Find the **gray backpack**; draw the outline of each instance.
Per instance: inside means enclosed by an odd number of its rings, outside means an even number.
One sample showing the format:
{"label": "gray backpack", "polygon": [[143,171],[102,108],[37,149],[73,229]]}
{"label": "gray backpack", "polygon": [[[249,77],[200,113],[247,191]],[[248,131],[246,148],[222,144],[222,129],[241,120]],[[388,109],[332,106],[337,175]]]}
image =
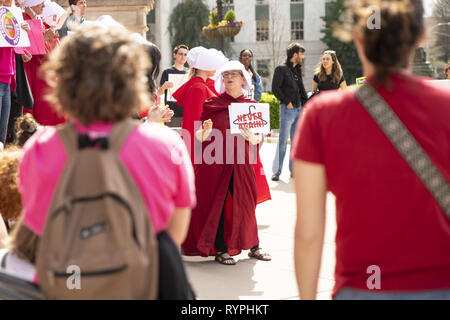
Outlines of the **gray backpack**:
{"label": "gray backpack", "polygon": [[125,120],[115,125],[109,136],[91,141],[87,135],[79,135],[73,125],[65,125],[57,129],[58,135],[64,145],[67,155],[67,163],[63,170],[53,197],[41,239],[36,260],[39,282],[43,293],[47,299],[156,299],[158,295],[158,246],[156,236],[144,202],[139,189],[119,158],[119,153],[124,142],[131,132],[139,125],[139,121]]}

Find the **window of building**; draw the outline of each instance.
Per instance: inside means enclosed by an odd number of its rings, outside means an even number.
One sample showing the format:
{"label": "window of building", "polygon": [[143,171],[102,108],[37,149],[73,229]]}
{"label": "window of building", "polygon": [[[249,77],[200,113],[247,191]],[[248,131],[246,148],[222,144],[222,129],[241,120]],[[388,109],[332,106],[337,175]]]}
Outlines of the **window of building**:
{"label": "window of building", "polygon": [[256,23],[256,41],[268,41],[269,39],[269,21],[267,20],[257,20]]}
{"label": "window of building", "polygon": [[269,5],[263,3],[268,3],[265,1],[257,1],[257,5],[255,7],[256,32],[256,41],[268,41],[269,39]]}
{"label": "window of building", "polygon": [[303,40],[304,38],[304,5],[303,1],[297,1],[291,0],[290,9],[291,31],[291,40]]}
{"label": "window of building", "polygon": [[264,5],[268,4],[268,0],[256,0],[256,5]]}
{"label": "window of building", "polygon": [[291,22],[291,40],[303,40],[304,38],[304,21],[302,20],[294,20],[292,21]]}
{"label": "window of building", "polygon": [[270,76],[270,59],[260,59],[256,61],[257,67],[257,72],[262,78],[266,78]]}

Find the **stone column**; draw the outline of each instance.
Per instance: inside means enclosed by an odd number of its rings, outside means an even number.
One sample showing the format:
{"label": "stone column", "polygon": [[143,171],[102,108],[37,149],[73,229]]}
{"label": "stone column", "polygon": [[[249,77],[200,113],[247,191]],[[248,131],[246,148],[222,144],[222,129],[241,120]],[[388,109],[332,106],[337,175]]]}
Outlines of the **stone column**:
{"label": "stone column", "polygon": [[[129,31],[138,33],[145,37],[147,36],[145,34],[148,30],[146,17],[149,11],[153,10],[154,0],[87,0],[86,20],[95,20],[102,15],[110,15],[114,19],[125,26]],[[64,8],[69,8],[69,0],[54,0]]]}

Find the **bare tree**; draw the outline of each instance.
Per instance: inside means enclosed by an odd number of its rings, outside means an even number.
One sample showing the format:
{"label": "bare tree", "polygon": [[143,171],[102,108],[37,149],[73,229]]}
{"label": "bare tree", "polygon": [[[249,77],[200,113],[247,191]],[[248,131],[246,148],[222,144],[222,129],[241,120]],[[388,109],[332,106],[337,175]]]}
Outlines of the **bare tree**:
{"label": "bare tree", "polygon": [[286,57],[285,50],[290,37],[289,19],[282,15],[282,11],[277,1],[271,1],[270,0],[267,21],[268,28],[267,41],[256,41],[258,52],[267,57],[269,61],[268,69],[269,73],[260,75],[269,83],[271,82],[274,69],[279,65],[283,63]]}

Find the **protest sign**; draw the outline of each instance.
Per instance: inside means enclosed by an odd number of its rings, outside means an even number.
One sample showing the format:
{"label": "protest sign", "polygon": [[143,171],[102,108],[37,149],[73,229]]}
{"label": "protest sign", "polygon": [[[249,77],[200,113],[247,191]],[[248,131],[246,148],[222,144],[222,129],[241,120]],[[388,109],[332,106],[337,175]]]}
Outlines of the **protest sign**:
{"label": "protest sign", "polygon": [[42,17],[44,18],[44,22],[48,24],[48,25],[52,27],[56,27],[60,19],[66,12],[67,11],[57,4],[57,3],[46,0],[45,3],[45,7],[43,8]]}
{"label": "protest sign", "polygon": [[171,95],[186,82],[188,81],[188,75],[186,74],[169,74],[168,77],[168,82],[172,82],[175,86],[172,88],[167,89],[167,101],[175,102],[177,100]]}
{"label": "protest sign", "polygon": [[236,134],[240,133],[240,129],[245,127],[250,129],[254,133],[261,133],[266,134],[270,132],[270,109],[269,104],[265,103],[232,103],[229,107],[230,130],[232,134]]}
{"label": "protest sign", "polygon": [[28,37],[27,32],[21,28],[21,24],[24,22],[22,13],[20,8],[16,7],[0,7],[0,20],[1,24],[0,29],[0,47],[28,47],[30,44]]}

